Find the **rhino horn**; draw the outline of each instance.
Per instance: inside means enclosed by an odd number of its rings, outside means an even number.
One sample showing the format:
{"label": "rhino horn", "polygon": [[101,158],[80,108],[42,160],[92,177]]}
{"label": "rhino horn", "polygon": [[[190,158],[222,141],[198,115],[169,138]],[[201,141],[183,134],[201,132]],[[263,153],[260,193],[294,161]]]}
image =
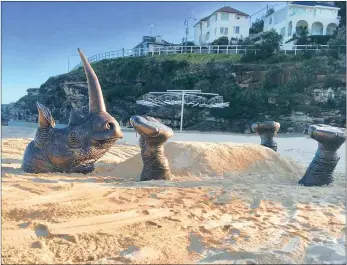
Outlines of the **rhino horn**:
{"label": "rhino horn", "polygon": [[55,122],[50,110],[45,106],[44,105],[39,103],[40,102],[36,102],[36,104],[38,111],[39,116],[38,118],[39,128],[42,128],[53,127],[55,126]]}
{"label": "rhino horn", "polygon": [[100,84],[98,79],[93,69],[89,63],[87,59],[80,49],[78,49],[79,54],[84,68],[87,79],[88,86],[89,102],[89,112],[91,113],[95,113],[106,112],[106,109]]}

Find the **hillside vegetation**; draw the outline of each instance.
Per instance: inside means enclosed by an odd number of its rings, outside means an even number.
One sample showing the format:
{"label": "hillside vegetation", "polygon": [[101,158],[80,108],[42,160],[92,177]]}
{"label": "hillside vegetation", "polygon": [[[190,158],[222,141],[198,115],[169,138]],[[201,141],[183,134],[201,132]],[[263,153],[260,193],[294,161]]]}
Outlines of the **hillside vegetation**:
{"label": "hillside vegetation", "polygon": [[[261,53],[244,55],[198,54],[182,54],[148,57],[132,57],[103,60],[92,64],[101,84],[109,112],[125,124],[131,115],[137,114],[141,115],[145,114],[158,117],[175,129],[179,126],[180,107],[149,107],[136,104],[137,99],[149,92],[183,89],[197,89],[203,92],[217,93],[224,97],[224,102],[230,102],[230,107],[221,109],[205,109],[186,107],[184,125],[186,129],[213,130],[225,130],[243,132],[248,129],[251,123],[258,120],[273,119],[281,122],[284,131],[289,127],[298,132],[310,123],[325,119],[329,123],[342,126],[346,111],[345,87],[346,85],[345,54],[327,53],[316,54],[308,52],[296,55],[275,54],[280,38],[273,32],[267,32],[262,43],[258,44]],[[15,108],[19,111],[29,108],[29,117],[37,116],[35,101],[37,100],[51,108],[55,118],[64,123],[68,121],[70,108],[76,108],[86,113],[88,106],[86,79],[82,67],[69,73],[49,78],[40,88],[38,95],[25,95],[8,110],[8,116],[12,115]],[[312,118],[299,122],[292,118],[298,112]]]}

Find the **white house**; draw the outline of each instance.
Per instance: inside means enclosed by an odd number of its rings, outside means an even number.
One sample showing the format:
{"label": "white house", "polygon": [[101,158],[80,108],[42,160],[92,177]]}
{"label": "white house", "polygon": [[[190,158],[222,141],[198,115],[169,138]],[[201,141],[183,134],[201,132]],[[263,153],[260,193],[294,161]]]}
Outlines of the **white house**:
{"label": "white house", "polygon": [[323,2],[312,2],[306,1],[302,2],[297,1],[291,2],[285,7],[264,18],[264,27],[263,31],[267,31],[274,29],[283,36],[283,43],[291,39],[296,30],[296,28],[302,26],[306,27],[311,35],[332,35],[336,29],[339,22],[338,13],[339,8],[329,3]]}
{"label": "white house", "polygon": [[247,14],[237,10],[228,6],[226,6],[215,11],[209,16],[202,19],[194,25],[194,43],[197,45],[207,44],[223,36],[227,36],[229,40],[233,37],[234,38],[243,38],[249,35],[250,22],[250,18]]}

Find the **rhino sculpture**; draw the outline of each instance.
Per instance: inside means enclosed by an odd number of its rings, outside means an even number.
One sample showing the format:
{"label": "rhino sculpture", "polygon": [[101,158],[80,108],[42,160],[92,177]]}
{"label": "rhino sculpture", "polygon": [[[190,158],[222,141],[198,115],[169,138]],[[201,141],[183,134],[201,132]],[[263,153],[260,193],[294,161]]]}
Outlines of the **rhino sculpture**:
{"label": "rhino sculpture", "polygon": [[22,168],[25,172],[32,173],[57,172],[76,173],[88,173],[94,170],[94,163],[106,153],[117,140],[124,136],[117,121],[106,110],[101,88],[97,77],[95,73],[84,54],[78,49],[87,79],[89,99],[89,112],[86,116],[74,109],[71,110],[69,122],[68,126],[64,128],[54,128],[55,122],[49,109],[43,105],[37,102],[39,127],[36,133],[34,140],[30,142],[25,151],[22,164]]}

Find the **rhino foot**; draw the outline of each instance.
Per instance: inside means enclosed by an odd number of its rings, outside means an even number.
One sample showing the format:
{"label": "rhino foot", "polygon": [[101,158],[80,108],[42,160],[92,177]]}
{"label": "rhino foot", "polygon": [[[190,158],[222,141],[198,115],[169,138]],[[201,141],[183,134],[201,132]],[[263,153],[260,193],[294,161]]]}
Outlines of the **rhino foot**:
{"label": "rhino foot", "polygon": [[79,173],[86,174],[90,173],[95,170],[95,168],[94,164],[86,164],[88,165],[84,165],[78,166],[69,170],[69,171],[66,172],[68,173]]}

